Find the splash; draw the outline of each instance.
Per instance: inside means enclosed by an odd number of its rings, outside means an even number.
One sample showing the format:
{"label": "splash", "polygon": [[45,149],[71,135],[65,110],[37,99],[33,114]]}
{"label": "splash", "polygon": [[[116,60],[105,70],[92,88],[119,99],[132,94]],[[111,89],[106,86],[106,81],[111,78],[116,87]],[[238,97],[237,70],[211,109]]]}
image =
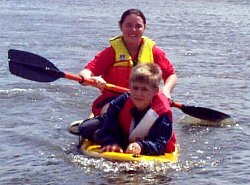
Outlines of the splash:
{"label": "splash", "polygon": [[179,168],[178,164],[168,163],[163,163],[152,161],[131,162],[118,162],[110,161],[100,158],[95,158],[87,157],[83,155],[79,155],[71,154],[71,161],[87,171],[91,171],[93,169],[102,171],[106,173],[111,173],[109,172],[116,173],[124,172],[135,173],[155,173],[159,174],[160,173],[164,174],[169,172],[172,171],[176,171],[180,170],[177,168]]}

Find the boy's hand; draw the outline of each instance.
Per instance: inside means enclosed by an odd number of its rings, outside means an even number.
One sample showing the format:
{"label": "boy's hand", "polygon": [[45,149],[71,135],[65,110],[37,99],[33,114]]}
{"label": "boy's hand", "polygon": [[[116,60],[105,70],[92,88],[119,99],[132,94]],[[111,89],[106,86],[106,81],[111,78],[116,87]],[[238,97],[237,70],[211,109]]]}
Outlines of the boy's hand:
{"label": "boy's hand", "polygon": [[102,147],[101,152],[100,150],[101,154],[103,152],[118,152],[123,153],[123,149],[118,145],[116,144],[112,144],[114,145],[109,145]]}
{"label": "boy's hand", "polygon": [[141,147],[138,143],[134,142],[132,143],[130,143],[127,148],[126,151],[126,153],[131,154],[137,155],[141,154]]}

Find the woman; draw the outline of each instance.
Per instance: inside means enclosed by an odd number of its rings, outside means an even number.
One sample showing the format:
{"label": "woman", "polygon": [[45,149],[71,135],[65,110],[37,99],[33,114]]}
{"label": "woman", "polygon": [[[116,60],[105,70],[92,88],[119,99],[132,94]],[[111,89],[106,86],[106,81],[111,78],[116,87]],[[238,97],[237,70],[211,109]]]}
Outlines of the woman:
{"label": "woman", "polygon": [[91,60],[79,74],[84,78],[91,78],[95,80],[103,93],[94,101],[92,108],[93,115],[97,116],[106,112],[108,106],[110,101],[118,96],[120,94],[104,89],[105,82],[128,88],[129,86],[129,79],[131,68],[140,63],[155,63],[159,65],[163,73],[162,76],[164,83],[162,90],[166,97],[170,98],[170,93],[174,87],[177,79],[174,69],[170,61],[166,57],[163,51],[155,45],[155,42],[148,38],[143,36],[146,26],[146,18],[140,10],[136,9],[129,9],[123,13],[119,22],[119,27],[123,35],[110,39],[110,46],[106,48],[96,55],[93,60]]}

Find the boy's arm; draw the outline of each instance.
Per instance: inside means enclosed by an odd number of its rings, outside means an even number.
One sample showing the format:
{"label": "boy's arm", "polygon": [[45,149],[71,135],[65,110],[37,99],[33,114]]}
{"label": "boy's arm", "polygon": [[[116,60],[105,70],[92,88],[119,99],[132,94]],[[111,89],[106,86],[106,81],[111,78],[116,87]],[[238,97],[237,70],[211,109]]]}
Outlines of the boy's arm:
{"label": "boy's arm", "polygon": [[103,127],[101,128],[96,136],[97,136],[96,141],[102,145],[103,146],[118,144],[119,146],[120,140],[121,135],[122,137],[121,129],[119,123],[119,114],[128,96],[128,94],[126,93],[124,93],[112,101],[111,102],[108,109],[106,114],[104,118]]}

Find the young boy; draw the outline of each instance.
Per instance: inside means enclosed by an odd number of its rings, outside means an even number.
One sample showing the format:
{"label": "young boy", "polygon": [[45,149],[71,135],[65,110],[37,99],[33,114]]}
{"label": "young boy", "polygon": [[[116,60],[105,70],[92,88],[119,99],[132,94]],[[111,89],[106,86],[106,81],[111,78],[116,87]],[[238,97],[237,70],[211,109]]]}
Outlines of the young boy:
{"label": "young boy", "polygon": [[175,149],[175,141],[176,141],[172,126],[172,112],[168,100],[164,94],[159,91],[159,87],[162,76],[161,70],[157,64],[148,63],[146,64],[139,64],[133,68],[130,77],[130,92],[122,94],[111,102],[109,108],[100,121],[102,122],[102,128],[97,131],[94,136],[93,140],[102,146],[102,152],[109,151],[130,153],[135,155],[139,154],[148,155],[162,155],[167,152],[173,152]]}

